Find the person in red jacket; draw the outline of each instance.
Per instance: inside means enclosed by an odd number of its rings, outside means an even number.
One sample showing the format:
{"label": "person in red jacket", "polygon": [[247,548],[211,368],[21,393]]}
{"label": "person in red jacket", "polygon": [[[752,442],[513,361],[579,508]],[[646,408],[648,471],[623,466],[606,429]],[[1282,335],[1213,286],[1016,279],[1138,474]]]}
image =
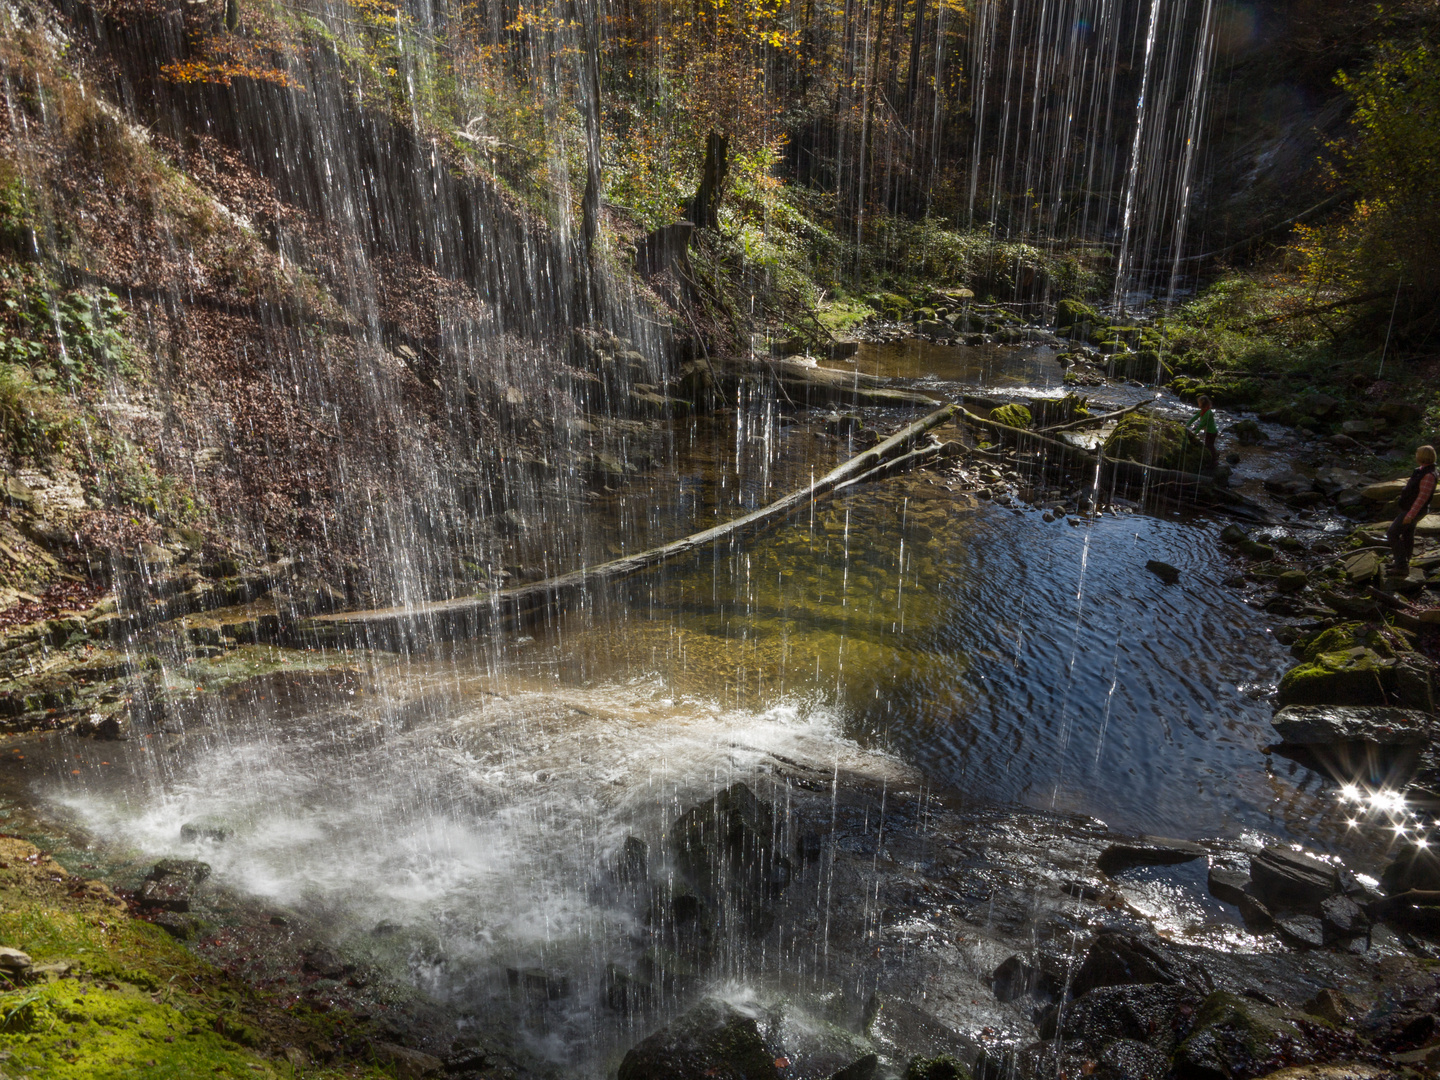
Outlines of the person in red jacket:
{"label": "person in red jacket", "polygon": [[1417,467],[1412,473],[1400,497],[1399,512],[1387,531],[1387,538],[1391,547],[1393,559],[1391,572],[1395,577],[1408,575],[1410,558],[1413,551],[1416,525],[1429,505],[1436,486],[1436,452],[1433,446],[1425,445],[1416,450]]}

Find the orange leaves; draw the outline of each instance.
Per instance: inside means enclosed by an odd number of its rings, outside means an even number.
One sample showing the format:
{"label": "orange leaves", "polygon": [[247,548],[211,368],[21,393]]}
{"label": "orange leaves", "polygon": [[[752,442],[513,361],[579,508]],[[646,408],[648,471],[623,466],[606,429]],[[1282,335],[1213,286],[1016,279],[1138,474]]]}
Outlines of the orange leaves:
{"label": "orange leaves", "polygon": [[193,60],[162,65],[161,76],[173,83],[209,83],[229,86],[234,78],[248,78],[281,86],[303,88],[286,73],[274,67],[262,67],[235,60],[220,60],[213,62]]}

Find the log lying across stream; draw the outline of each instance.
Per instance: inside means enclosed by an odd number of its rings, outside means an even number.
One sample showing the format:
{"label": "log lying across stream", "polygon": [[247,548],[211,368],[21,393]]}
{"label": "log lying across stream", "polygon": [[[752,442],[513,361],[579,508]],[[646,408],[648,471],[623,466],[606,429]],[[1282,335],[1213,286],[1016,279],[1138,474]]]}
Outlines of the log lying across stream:
{"label": "log lying across stream", "polygon": [[328,614],[305,619],[296,626],[294,635],[303,645],[322,646],[352,644],[387,650],[406,650],[432,641],[470,638],[497,622],[524,617],[610,583],[622,580],[675,558],[742,535],[755,532],[856,479],[882,476],[890,463],[915,462],[929,454],[912,457],[917,442],[928,432],[952,419],[961,409],[947,404],[851,459],[807,486],[747,515],[654,548],[531,584],[478,596],[386,609]]}
{"label": "log lying across stream", "polygon": [[852,370],[823,367],[794,357],[773,360],[717,359],[711,363],[711,371],[727,397],[742,380],[768,379],[776,386],[783,400],[797,407],[846,407],[935,408],[942,403],[936,399],[916,392],[889,388],[885,379]]}
{"label": "log lying across stream", "polygon": [[1021,449],[1038,450],[1067,465],[1099,470],[1098,482],[1102,484],[1108,479],[1144,486],[1154,497],[1174,499],[1178,493],[1205,498],[1213,504],[1215,509],[1251,520],[1266,521],[1271,520],[1262,507],[1216,483],[1214,476],[1169,469],[1103,454],[1103,450],[1091,452],[1033,430],[1016,428],[987,419],[961,408],[959,417],[965,422]]}

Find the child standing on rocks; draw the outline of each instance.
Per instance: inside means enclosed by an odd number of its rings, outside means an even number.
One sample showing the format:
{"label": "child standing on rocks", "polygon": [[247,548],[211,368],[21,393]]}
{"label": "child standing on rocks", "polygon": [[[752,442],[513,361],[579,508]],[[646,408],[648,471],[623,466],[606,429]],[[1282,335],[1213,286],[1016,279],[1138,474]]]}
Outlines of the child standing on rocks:
{"label": "child standing on rocks", "polygon": [[1387,539],[1390,543],[1393,559],[1391,575],[1402,577],[1408,575],[1410,558],[1413,551],[1416,524],[1429,505],[1436,486],[1436,452],[1433,446],[1425,445],[1416,450],[1417,467],[1412,473],[1399,499],[1399,512],[1387,531]]}
{"label": "child standing on rocks", "polygon": [[1213,402],[1209,396],[1201,395],[1196,400],[1201,411],[1187,424],[1187,429],[1203,434],[1206,455],[1212,463],[1216,458],[1216,441],[1218,429],[1213,410]]}

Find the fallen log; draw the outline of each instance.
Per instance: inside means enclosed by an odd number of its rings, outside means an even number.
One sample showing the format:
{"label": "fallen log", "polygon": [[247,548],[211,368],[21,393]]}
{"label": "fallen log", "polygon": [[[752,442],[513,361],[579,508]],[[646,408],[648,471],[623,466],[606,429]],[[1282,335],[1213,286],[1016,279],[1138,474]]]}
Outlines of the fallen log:
{"label": "fallen log", "polygon": [[1095,416],[1089,416],[1064,424],[1038,429],[1037,433],[1054,433],[1097,424],[1103,424],[1119,418],[1136,411],[1153,402],[1142,401],[1124,409]]}
{"label": "fallen log", "polygon": [[[1095,465],[1097,458],[1095,454],[1028,429],[1015,428],[977,416],[967,410],[961,410],[963,420],[1026,448],[1040,447],[1063,458],[1078,458],[1088,465]],[[1130,460],[1111,457],[1100,453],[1099,459],[1113,474],[1130,480],[1154,484],[1160,482],[1209,490],[1215,487],[1214,478],[1200,474],[1177,471]]]}
{"label": "fallen log", "polygon": [[953,418],[959,406],[948,405],[933,412],[844,463],[807,486],[749,514],[655,548],[523,586],[485,595],[395,608],[311,616],[297,625],[292,636],[302,645],[327,646],[354,643],[369,647],[404,651],[431,641],[470,637],[497,621],[523,617],[573,596],[634,575],[675,558],[762,528],[798,508],[834,492],[848,481],[874,472],[894,460],[904,459],[923,435]]}
{"label": "fallen log", "polygon": [[938,443],[918,448],[881,464],[860,475],[847,480],[835,487],[836,492],[911,470],[940,459],[942,455],[942,448]]}
{"label": "fallen log", "polygon": [[768,378],[797,406],[869,406],[934,409],[942,403],[938,399],[914,392],[890,388],[884,379],[854,371],[821,367],[793,357],[756,362],[744,360],[715,361],[711,369],[727,394],[743,379]]}

